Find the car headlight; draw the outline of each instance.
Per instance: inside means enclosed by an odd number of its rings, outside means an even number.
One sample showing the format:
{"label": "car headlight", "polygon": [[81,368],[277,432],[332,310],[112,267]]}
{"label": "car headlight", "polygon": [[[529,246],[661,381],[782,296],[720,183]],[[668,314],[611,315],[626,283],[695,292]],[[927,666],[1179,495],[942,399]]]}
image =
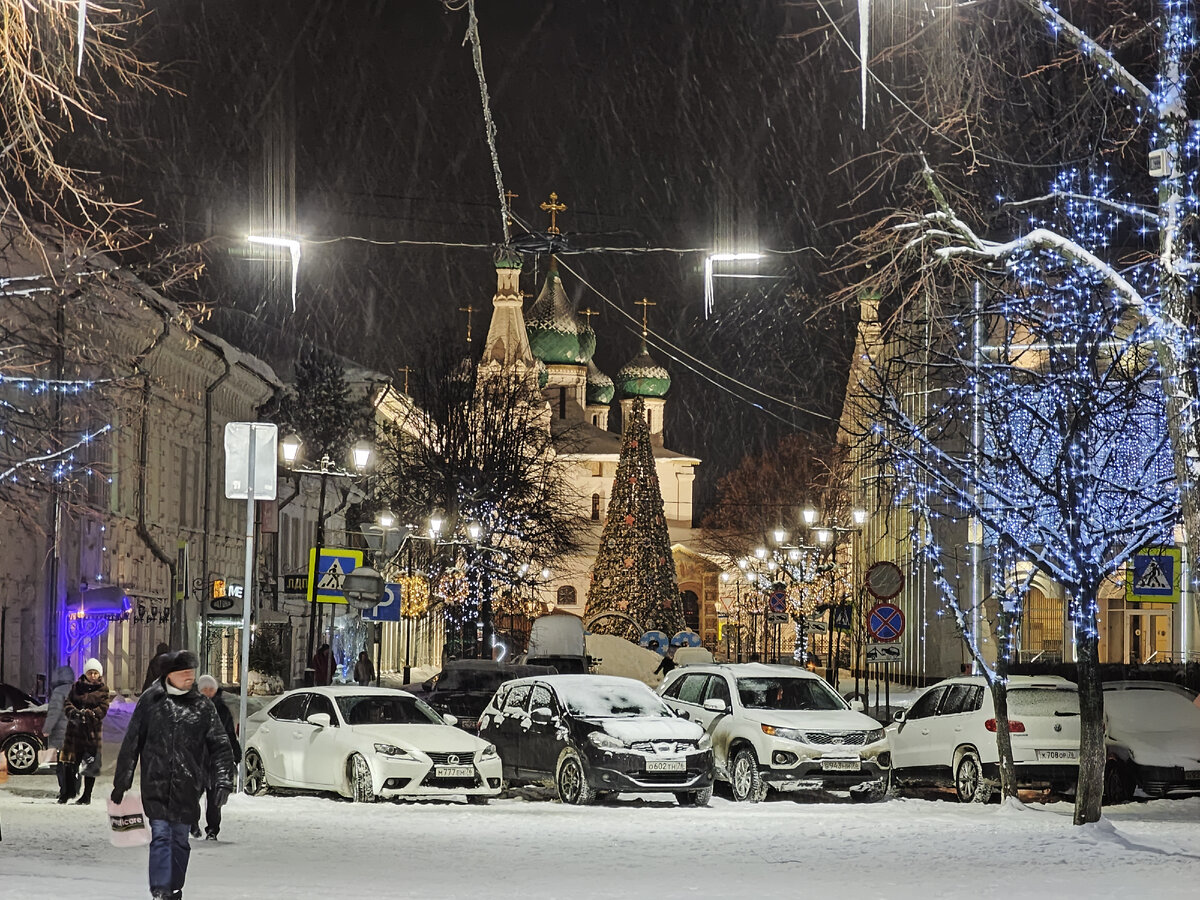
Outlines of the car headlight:
{"label": "car headlight", "polygon": [[808,743],[807,735],[798,729],[783,727],[779,727],[763,724],[760,729],[766,734],[779,738],[804,743]]}
{"label": "car headlight", "polygon": [[869,744],[884,740],[886,736],[886,732],[884,728],[880,728],[867,732],[866,737],[866,743]]}
{"label": "car headlight", "polygon": [[588,739],[593,746],[604,749],[624,749],[625,745],[622,741],[611,735],[601,731],[596,731],[589,734]]}
{"label": "car headlight", "polygon": [[394,745],[383,743],[374,743],[375,752],[386,756],[405,757],[410,756],[409,751],[403,748]]}
{"label": "car headlight", "polygon": [[698,749],[702,751],[710,749],[712,746],[712,741],[710,736],[706,733],[698,740]]}
{"label": "car headlight", "polygon": [[487,760],[495,758],[499,755],[496,746],[490,743],[481,751],[479,758],[481,760]]}

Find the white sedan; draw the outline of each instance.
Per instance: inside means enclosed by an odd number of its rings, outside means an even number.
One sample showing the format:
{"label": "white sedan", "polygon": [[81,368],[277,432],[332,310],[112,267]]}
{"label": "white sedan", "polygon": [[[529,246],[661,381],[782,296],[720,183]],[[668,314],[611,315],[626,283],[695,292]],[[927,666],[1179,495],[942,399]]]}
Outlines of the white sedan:
{"label": "white sedan", "polygon": [[255,796],[276,788],[295,790],[334,791],[357,802],[371,802],[383,798],[427,798],[465,795],[469,803],[483,804],[501,791],[502,763],[494,746],[454,726],[454,716],[441,716],[414,695],[394,689],[353,686],[333,686],[301,689],[282,694],[266,711],[265,718],[248,742],[245,755],[247,792]]}

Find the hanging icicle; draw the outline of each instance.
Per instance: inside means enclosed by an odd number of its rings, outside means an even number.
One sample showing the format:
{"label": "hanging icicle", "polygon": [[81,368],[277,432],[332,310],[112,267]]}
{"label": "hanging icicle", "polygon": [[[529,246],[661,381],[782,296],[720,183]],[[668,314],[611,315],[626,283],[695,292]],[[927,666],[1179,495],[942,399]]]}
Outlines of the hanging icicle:
{"label": "hanging icicle", "polygon": [[84,55],[84,43],[86,24],[87,4],[87,0],[79,0],[78,4],[77,21],[77,77],[81,74]]}
{"label": "hanging icicle", "polygon": [[860,27],[859,34],[860,84],[862,115],[862,129],[866,130],[869,45],[870,17],[870,0],[858,0],[858,11]]}

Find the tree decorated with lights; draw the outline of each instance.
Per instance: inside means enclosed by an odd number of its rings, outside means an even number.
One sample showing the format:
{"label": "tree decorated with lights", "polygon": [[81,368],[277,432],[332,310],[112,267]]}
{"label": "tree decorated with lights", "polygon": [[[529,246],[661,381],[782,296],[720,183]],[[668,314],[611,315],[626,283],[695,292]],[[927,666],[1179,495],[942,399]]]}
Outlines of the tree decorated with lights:
{"label": "tree decorated with lights", "polygon": [[[1119,272],[1100,272],[1056,246],[1030,245],[1011,255],[1006,266],[969,292],[949,292],[918,327],[895,325],[862,383],[868,432],[896,501],[913,509],[916,534],[948,611],[955,616],[972,655],[993,683],[999,721],[1007,722],[1004,683],[1017,646],[1024,601],[1036,574],[1042,573],[1065,589],[1077,657],[1082,731],[1076,823],[1099,818],[1105,762],[1102,691],[1099,672],[1100,596],[1105,579],[1114,576],[1142,547],[1170,543],[1179,507],[1159,357],[1153,352],[1154,330],[1125,292],[1113,288],[1114,273],[1133,286],[1154,278],[1153,258],[1140,251],[1138,230],[1128,226],[1106,175],[1088,178],[1072,173],[1058,178],[1051,189],[1060,200],[1023,225],[1055,232],[1094,257],[1105,251],[1133,260]],[[955,522],[983,529],[992,586],[989,608],[997,661],[990,667],[982,650],[984,621],[952,564]],[[1004,791],[1015,796],[1007,728],[998,729]]]}
{"label": "tree decorated with lights", "polygon": [[644,631],[657,629],[672,636],[685,628],[663,503],[643,400],[637,396],[631,405],[624,427],[621,452],[607,507],[607,514],[587,596],[585,616],[589,621],[605,613],[620,613],[620,617],[601,619],[592,629],[638,637],[617,623],[628,616]]}

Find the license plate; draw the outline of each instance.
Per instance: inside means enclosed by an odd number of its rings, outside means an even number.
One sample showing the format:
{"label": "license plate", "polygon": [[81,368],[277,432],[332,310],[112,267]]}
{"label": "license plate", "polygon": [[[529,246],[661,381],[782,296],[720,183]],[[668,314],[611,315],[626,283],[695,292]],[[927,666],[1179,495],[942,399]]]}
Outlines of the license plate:
{"label": "license plate", "polygon": [[478,724],[478,719],[468,718],[459,718],[457,726],[465,730],[473,731],[477,730]]}
{"label": "license plate", "polygon": [[439,778],[468,778],[474,776],[475,772],[474,768],[470,766],[435,766],[435,776]]}
{"label": "license plate", "polygon": [[1035,758],[1039,761],[1078,761],[1078,751],[1073,749],[1053,750],[1040,750],[1035,750]]}
{"label": "license plate", "polygon": [[1185,780],[1190,781],[1200,781],[1200,770],[1186,770],[1185,773]]}
{"label": "license plate", "polygon": [[646,765],[646,771],[651,772],[686,772],[686,760],[647,760]]}
{"label": "license plate", "polygon": [[821,765],[823,771],[861,771],[861,761],[857,758],[853,759],[821,759]]}

